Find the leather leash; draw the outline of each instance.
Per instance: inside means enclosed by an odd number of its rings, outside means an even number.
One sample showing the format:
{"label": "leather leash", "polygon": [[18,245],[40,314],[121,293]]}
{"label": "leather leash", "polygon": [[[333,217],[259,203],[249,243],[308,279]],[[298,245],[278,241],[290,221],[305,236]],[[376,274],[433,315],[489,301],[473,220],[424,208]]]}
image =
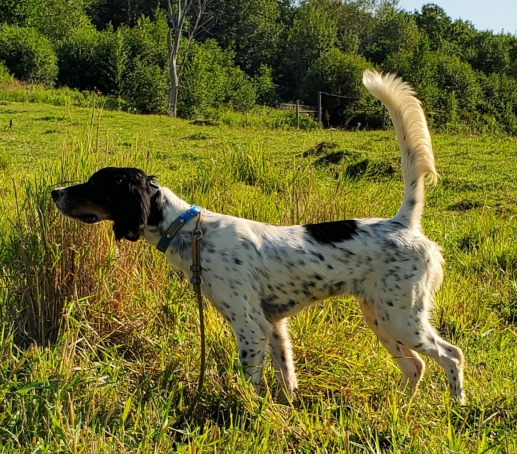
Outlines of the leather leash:
{"label": "leather leash", "polygon": [[190,419],[194,413],[199,402],[204,381],[206,365],[206,352],[205,329],[204,323],[203,300],[201,290],[201,274],[200,251],[200,241],[203,235],[200,225],[202,213],[199,212],[196,226],[192,234],[191,244],[192,248],[192,264],[190,268],[192,275],[190,281],[193,286],[195,292],[198,305],[200,328],[201,352],[201,360],[200,373],[196,393],[194,399],[189,407],[184,419]]}

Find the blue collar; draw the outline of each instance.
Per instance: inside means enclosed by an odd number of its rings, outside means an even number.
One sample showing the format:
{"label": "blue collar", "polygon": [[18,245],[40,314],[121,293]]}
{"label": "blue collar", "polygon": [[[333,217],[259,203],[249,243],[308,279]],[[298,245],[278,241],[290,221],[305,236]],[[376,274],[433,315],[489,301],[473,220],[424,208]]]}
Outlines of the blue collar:
{"label": "blue collar", "polygon": [[201,213],[202,208],[193,204],[188,210],[179,215],[173,223],[169,227],[164,233],[161,237],[156,247],[159,251],[164,252],[168,249],[172,240],[178,231],[189,221]]}

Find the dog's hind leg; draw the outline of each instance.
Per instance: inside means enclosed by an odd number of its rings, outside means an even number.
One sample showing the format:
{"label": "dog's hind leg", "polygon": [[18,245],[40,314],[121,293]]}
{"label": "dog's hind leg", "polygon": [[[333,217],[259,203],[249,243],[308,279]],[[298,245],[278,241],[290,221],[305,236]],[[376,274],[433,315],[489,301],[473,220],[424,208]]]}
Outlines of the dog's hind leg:
{"label": "dog's hind leg", "polygon": [[405,346],[399,344],[388,335],[384,329],[380,326],[375,308],[366,300],[359,298],[358,300],[366,323],[374,332],[382,344],[396,360],[403,375],[404,380],[407,384],[411,393],[415,393],[419,383],[424,374],[425,368],[425,364],[418,354]]}
{"label": "dog's hind leg", "polygon": [[288,326],[287,319],[283,319],[273,324],[273,331],[269,341],[271,351],[271,355],[278,382],[283,385],[286,396],[290,398],[297,389],[298,385],[294,365],[291,342],[288,330]]}
{"label": "dog's hind leg", "polygon": [[396,306],[379,309],[381,316],[378,322],[385,332],[401,346],[408,348],[433,359],[445,370],[448,378],[450,391],[453,398],[464,403],[463,376],[464,357],[461,349],[443,340],[438,334],[428,320],[426,299],[422,299],[408,303],[409,309],[403,311]]}

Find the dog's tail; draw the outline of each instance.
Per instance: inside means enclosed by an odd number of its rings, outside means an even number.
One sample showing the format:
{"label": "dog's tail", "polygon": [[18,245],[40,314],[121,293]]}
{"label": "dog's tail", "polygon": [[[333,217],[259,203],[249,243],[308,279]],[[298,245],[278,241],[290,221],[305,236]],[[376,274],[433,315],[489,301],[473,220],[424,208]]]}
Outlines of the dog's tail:
{"label": "dog's tail", "polygon": [[402,204],[394,219],[405,226],[419,228],[424,204],[424,178],[426,174],[430,175],[434,184],[438,177],[435,167],[430,135],[424,113],[419,100],[415,97],[415,93],[411,87],[393,74],[381,74],[366,70],[363,75],[363,83],[370,93],[379,99],[386,107],[392,120],[401,152],[401,161],[404,184],[404,196]]}

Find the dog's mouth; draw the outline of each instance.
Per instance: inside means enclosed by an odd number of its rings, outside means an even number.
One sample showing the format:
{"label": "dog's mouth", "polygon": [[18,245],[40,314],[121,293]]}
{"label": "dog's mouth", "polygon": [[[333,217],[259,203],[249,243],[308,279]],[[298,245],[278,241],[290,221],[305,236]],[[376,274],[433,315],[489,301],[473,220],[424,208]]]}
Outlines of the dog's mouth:
{"label": "dog's mouth", "polygon": [[98,216],[94,214],[83,214],[76,217],[76,218],[82,222],[89,224],[92,224],[98,222]]}

